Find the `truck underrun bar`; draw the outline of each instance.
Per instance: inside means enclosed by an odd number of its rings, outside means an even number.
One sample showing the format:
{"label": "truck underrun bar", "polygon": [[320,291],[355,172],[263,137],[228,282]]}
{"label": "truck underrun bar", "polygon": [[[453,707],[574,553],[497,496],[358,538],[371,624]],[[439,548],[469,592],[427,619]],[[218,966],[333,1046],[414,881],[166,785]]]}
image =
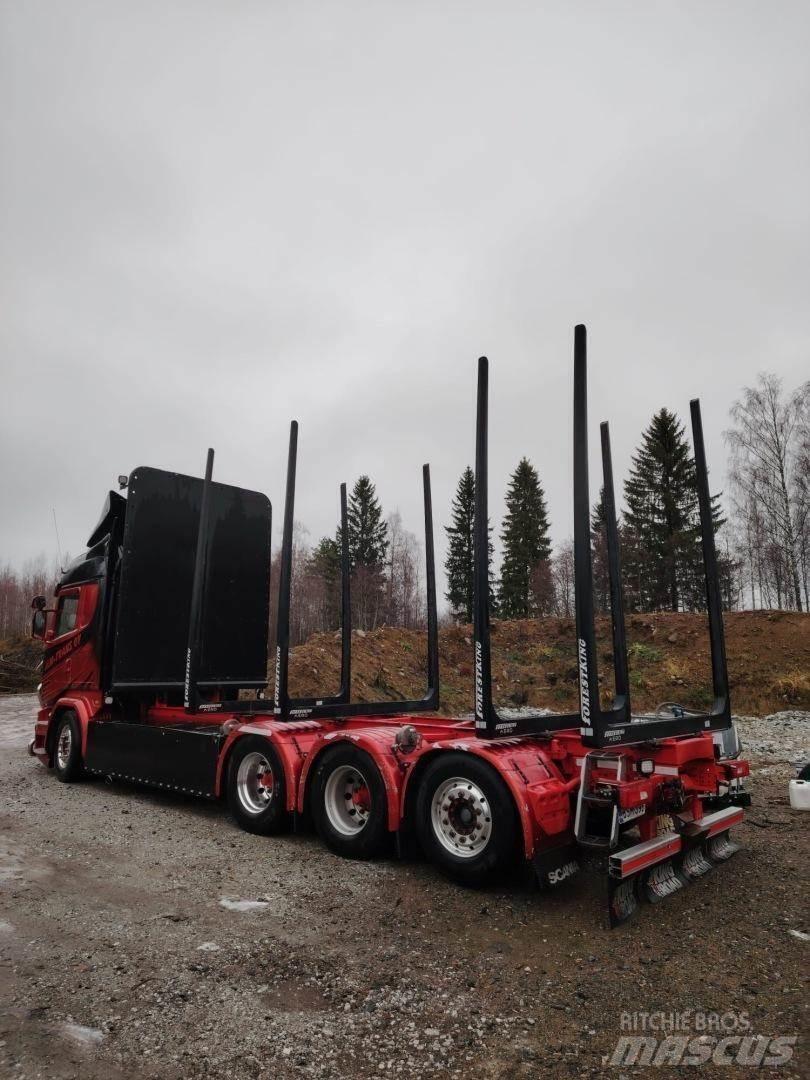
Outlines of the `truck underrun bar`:
{"label": "truck underrun bar", "polygon": [[632,716],[630,700],[619,543],[608,426],[601,425],[604,495],[612,616],[615,692],[612,707],[604,711],[600,705],[596,650],[591,547],[590,500],[588,473],[587,364],[586,327],[579,325],[575,328],[574,384],[574,528],[576,619],[583,743],[596,748],[728,728],[731,724],[728,678],[709,486],[699,402],[690,402],[708,613],[714,697],[713,709],[708,713],[695,712],[678,706],[667,705],[668,714]]}
{"label": "truck underrun bar", "polygon": [[423,467],[427,604],[427,689],[424,697],[411,700],[367,702],[350,702],[351,615],[346,484],[341,486],[342,672],[340,693],[336,697],[290,699],[288,693],[289,626],[291,594],[292,541],[297,443],[297,423],[293,422],[291,429],[279,591],[275,712],[281,720],[290,719],[365,716],[388,716],[411,712],[434,711],[439,703],[438,628],[430,471],[427,463]]}

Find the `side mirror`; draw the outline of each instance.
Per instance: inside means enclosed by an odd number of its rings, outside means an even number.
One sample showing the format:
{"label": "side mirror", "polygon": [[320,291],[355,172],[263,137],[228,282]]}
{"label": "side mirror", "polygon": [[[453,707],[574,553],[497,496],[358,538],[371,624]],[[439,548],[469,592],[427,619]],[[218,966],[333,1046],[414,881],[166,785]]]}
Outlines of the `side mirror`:
{"label": "side mirror", "polygon": [[32,637],[44,640],[47,626],[47,616],[44,609],[36,609],[32,618],[31,635]]}
{"label": "side mirror", "polygon": [[43,610],[47,607],[47,600],[45,596],[41,595],[37,595],[32,599],[31,608],[36,611]]}

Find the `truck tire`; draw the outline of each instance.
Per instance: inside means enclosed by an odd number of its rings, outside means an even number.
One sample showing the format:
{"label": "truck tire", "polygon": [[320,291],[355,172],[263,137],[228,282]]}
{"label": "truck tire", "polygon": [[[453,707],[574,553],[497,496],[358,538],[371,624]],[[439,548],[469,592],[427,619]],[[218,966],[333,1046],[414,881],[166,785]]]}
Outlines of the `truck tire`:
{"label": "truck tire", "polygon": [[53,768],[57,778],[60,782],[69,783],[79,780],[83,774],[80,727],[75,712],[69,710],[62,713],[57,722],[53,746]]}
{"label": "truck tire", "polygon": [[286,806],[286,788],[283,769],[277,753],[269,741],[259,736],[247,736],[239,740],[231,753],[227,769],[226,792],[229,808],[236,823],[245,831],[261,835],[267,835],[284,831],[290,821]]}
{"label": "truck tire", "polygon": [[458,752],[439,755],[428,765],[419,785],[416,802],[416,827],[424,853],[443,873],[461,883],[476,887],[486,884],[514,867],[518,848],[519,832],[514,804],[506,786],[490,765],[471,754]]}
{"label": "truck tire", "polygon": [[331,851],[342,856],[357,859],[371,859],[380,852],[386,839],[387,827],[387,796],[382,776],[369,754],[351,745],[343,744],[326,751],[316,765],[312,783],[311,805],[313,818],[318,833]]}

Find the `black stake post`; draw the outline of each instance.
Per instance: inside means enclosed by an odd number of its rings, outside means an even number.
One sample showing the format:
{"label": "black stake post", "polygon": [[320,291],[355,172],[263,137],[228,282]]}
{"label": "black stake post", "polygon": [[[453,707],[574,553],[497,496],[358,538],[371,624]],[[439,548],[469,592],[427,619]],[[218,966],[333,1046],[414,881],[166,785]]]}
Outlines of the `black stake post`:
{"label": "black stake post", "polygon": [[511,717],[499,713],[492,700],[488,549],[488,359],[482,356],[478,362],[477,412],[475,470],[474,562],[473,575],[473,621],[475,685],[475,721],[476,733],[479,737],[493,739],[525,734],[541,734],[578,726],[580,722],[579,714],[550,714],[530,712],[520,712]]}
{"label": "black stake post", "polygon": [[480,357],[478,363],[477,408],[475,466],[473,618],[475,690],[475,724],[477,733],[488,738],[496,738],[495,719],[491,706],[491,645],[490,640],[488,498],[488,357]]}
{"label": "black stake post", "polygon": [[[423,470],[423,485],[425,516],[425,527],[427,630],[427,689],[424,697],[411,700],[367,702],[350,702],[341,703],[329,698],[293,703],[295,717],[325,718],[330,717],[348,718],[355,716],[373,717],[432,711],[439,706],[439,660],[435,565],[432,516],[432,504],[429,465],[424,465]],[[345,555],[346,577],[348,574],[348,551]],[[344,523],[344,536],[348,526]]]}
{"label": "black stake post", "polygon": [[[341,536],[341,679],[338,693],[330,696],[299,698],[291,699],[286,693],[286,684],[282,691],[283,705],[279,710],[282,719],[289,719],[292,714],[299,715],[316,707],[345,704],[350,701],[351,679],[351,639],[352,629],[351,614],[350,561],[348,539],[347,489],[345,483],[340,485],[341,524],[340,528]],[[285,664],[284,675],[286,681],[287,673]]]}
{"label": "black stake post", "polygon": [[351,653],[352,631],[351,598],[351,573],[348,528],[347,487],[346,483],[340,483],[341,553],[341,678],[337,700],[342,702],[350,700],[351,682]]}
{"label": "black stake post", "polygon": [[700,404],[697,398],[690,402],[691,421],[693,438],[705,578],[714,700],[712,715],[724,721],[721,726],[730,726],[731,720],[729,685],[722,610],[711,503]]}
{"label": "black stake post", "polygon": [[586,339],[584,326],[576,327],[575,336],[574,441],[575,533],[575,577],[578,651],[583,743],[595,747],[632,744],[729,727],[730,721],[728,679],[719,586],[707,470],[699,404],[693,400],[691,408],[697,482],[706,582],[715,705],[710,713],[695,712],[671,703],[653,715],[631,716],[620,553],[608,425],[601,426],[602,452],[616,691],[611,710],[603,710],[599,703],[593,599],[588,472]]}
{"label": "black stake post", "polygon": [[352,630],[347,498],[346,484],[341,484],[341,591],[342,635],[341,685],[338,695],[313,698],[290,698],[288,693],[289,633],[291,590],[294,507],[298,425],[295,421],[291,424],[279,586],[274,713],[282,720],[288,719],[388,715],[437,709],[439,700],[438,649],[438,630],[430,475],[429,466],[423,466],[423,486],[424,490],[428,638],[427,674],[428,688],[424,698],[414,700],[352,703],[350,699],[351,683],[351,638]]}
{"label": "black stake post", "polygon": [[584,736],[592,736],[600,710],[593,600],[593,579],[591,546],[587,414],[587,344],[586,327],[580,324],[575,327],[574,346],[574,539],[576,631],[582,732]]}
{"label": "black stake post", "polygon": [[187,711],[197,712],[199,704],[199,693],[198,686],[200,655],[202,640],[202,627],[204,615],[204,598],[206,578],[209,535],[210,495],[214,457],[214,450],[208,448],[205,476],[203,485],[192,586],[190,617],[184,688],[184,706]]}
{"label": "black stake post", "polygon": [[614,714],[621,712],[629,719],[631,709],[630,698],[624,599],[621,577],[621,556],[615,497],[609,426],[605,421],[600,426],[603,474],[603,503],[606,525],[606,539],[612,627],[613,657],[615,692],[613,707]]}
{"label": "black stake post", "polygon": [[292,420],[290,430],[280,568],[277,621],[277,635],[274,703],[274,713],[285,716],[289,709],[288,680],[290,630],[290,617],[295,486],[297,457],[298,423]]}
{"label": "black stake post", "polygon": [[439,648],[433,522],[430,470],[429,464],[423,464],[423,484],[424,502],[427,605],[427,678],[429,707],[435,709],[439,704]]}

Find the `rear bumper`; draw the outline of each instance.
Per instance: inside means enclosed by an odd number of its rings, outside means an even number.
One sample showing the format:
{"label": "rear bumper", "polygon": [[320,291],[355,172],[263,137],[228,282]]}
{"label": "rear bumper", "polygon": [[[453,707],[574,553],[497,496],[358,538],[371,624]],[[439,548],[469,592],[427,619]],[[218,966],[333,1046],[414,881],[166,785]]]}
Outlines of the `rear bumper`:
{"label": "rear bumper", "polygon": [[671,832],[614,853],[609,856],[608,872],[611,877],[623,880],[673,856],[685,849],[690,842],[708,839],[742,823],[744,817],[743,810],[737,806],[730,806],[709,814],[686,825],[681,833]]}

